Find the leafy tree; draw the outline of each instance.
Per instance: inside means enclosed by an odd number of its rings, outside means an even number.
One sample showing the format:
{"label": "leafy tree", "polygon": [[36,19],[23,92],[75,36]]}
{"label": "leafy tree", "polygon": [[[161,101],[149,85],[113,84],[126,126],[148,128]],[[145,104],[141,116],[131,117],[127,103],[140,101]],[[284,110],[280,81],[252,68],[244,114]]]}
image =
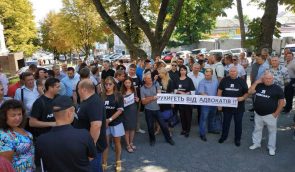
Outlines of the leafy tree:
{"label": "leafy tree", "polygon": [[259,36],[255,39],[259,40],[259,44],[258,49],[259,50],[263,48],[267,48],[271,50],[272,49],[273,35],[275,34],[276,24],[277,26],[276,18],[278,11],[278,6],[279,4],[284,5],[286,5],[288,9],[295,11],[295,1],[293,0],[267,0],[263,1],[259,0],[252,0],[252,2],[257,3],[260,8],[264,8],[264,13],[262,18],[261,19],[261,32],[254,34]]}
{"label": "leafy tree", "polygon": [[11,52],[23,51],[25,56],[30,56],[39,48],[34,44],[39,41],[37,41],[37,31],[34,20],[32,5],[28,0],[0,0],[0,21],[4,26],[4,33],[6,44],[8,48]]}
{"label": "leafy tree", "polygon": [[[248,31],[246,34],[247,39],[245,43],[245,46],[252,49],[256,52],[259,52],[261,48],[261,42],[263,34],[262,35],[263,30],[262,25],[262,19],[260,18],[255,18],[249,23],[248,27]],[[276,22],[274,33],[274,36],[278,38],[280,37],[280,31],[279,29],[281,25],[279,22]]]}
{"label": "leafy tree", "polygon": [[[168,16],[168,7],[171,1],[167,0],[162,0],[159,6],[155,6],[156,2],[150,4],[148,3],[153,1],[141,0],[133,0],[135,1],[128,0],[129,4],[130,12],[131,17],[139,28],[142,30],[149,41],[151,45],[152,53],[152,58],[159,56],[167,44],[170,38],[179,17],[183,4],[184,0],[178,0],[173,7],[173,12]],[[102,18],[113,32],[120,38],[129,49],[133,50],[136,54],[141,55],[145,54],[143,50],[139,46],[135,45],[132,40],[114,20],[111,16],[111,12],[107,12],[107,8],[104,4],[105,1],[97,0],[92,0],[95,5],[98,12]],[[148,15],[143,15],[142,10],[144,8],[146,9],[147,7],[151,9],[152,8],[158,7],[156,14],[152,13]],[[168,17],[171,19],[168,21]]]}
{"label": "leafy tree", "polygon": [[214,28],[215,22],[217,17],[221,15],[227,15],[224,13],[224,9],[230,7],[232,4],[232,0],[185,0],[182,11],[178,22],[175,30],[173,34],[173,41],[178,41],[178,44],[191,44],[196,42],[203,37],[203,33],[209,33]]}

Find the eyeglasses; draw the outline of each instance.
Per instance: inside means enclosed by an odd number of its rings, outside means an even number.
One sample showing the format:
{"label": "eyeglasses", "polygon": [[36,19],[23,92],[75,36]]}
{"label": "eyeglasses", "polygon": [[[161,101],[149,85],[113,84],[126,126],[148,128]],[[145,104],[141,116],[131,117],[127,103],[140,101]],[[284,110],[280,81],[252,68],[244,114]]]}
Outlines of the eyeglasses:
{"label": "eyeglasses", "polygon": [[105,83],[106,88],[108,86],[112,86],[114,84],[112,83]]}

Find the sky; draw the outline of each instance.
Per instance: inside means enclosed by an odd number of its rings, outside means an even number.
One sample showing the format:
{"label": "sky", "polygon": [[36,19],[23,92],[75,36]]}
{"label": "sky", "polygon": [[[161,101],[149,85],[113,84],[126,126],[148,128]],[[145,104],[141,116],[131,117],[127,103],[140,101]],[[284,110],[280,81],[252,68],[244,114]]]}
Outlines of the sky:
{"label": "sky", "polygon": [[[30,0],[33,5],[34,14],[36,23],[38,23],[43,20],[50,11],[59,11],[62,7],[62,0]],[[244,15],[248,15],[250,19],[258,17],[262,17],[263,13],[263,10],[261,10],[257,9],[257,6],[249,4],[250,0],[242,0],[242,3]],[[227,18],[233,18],[236,14],[237,16],[237,10],[235,5],[230,9],[226,9],[225,11],[227,14]],[[279,12],[281,12],[285,10],[285,7],[281,6],[279,8]]]}

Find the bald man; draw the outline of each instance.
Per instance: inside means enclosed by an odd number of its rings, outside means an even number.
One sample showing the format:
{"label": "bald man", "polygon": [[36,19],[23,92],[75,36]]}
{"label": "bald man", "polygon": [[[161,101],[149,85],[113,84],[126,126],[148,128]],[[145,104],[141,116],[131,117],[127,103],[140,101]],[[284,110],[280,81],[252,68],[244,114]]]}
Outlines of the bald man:
{"label": "bald man", "polygon": [[93,139],[87,131],[83,129],[76,129],[71,126],[72,121],[73,123],[75,109],[70,98],[66,96],[60,96],[55,98],[53,102],[53,112],[56,122],[56,126],[49,132],[38,137],[36,145],[36,149],[37,157],[41,157],[43,162],[45,171],[51,172],[60,171],[80,171],[86,172],[90,171],[90,160],[97,156],[96,150]]}
{"label": "bald man", "polygon": [[276,145],[277,121],[277,119],[281,111],[285,104],[284,94],[282,88],[275,84],[273,84],[274,77],[272,73],[268,72],[265,72],[262,78],[254,82],[254,83],[249,90],[249,94],[255,94],[254,104],[255,124],[255,128],[253,132],[252,137],[253,145],[248,148],[252,150],[262,147],[261,146],[262,133],[264,125],[266,125],[268,129],[269,136],[268,145],[269,155],[273,156],[275,155]]}
{"label": "bald man", "polygon": [[228,76],[221,80],[220,84],[219,85],[217,94],[218,96],[227,97],[236,97],[238,101],[238,106],[237,108],[229,107],[218,107],[219,111],[222,110],[224,116],[222,128],[222,134],[220,140],[219,138],[219,143],[222,143],[227,139],[231,123],[232,116],[234,118],[235,128],[235,135],[234,142],[235,140],[235,145],[239,147],[241,143],[242,127],[242,120],[245,109],[245,101],[248,95],[248,87],[246,81],[238,76],[238,71],[237,67],[234,66],[229,69],[229,76]]}
{"label": "bald man", "polygon": [[102,171],[102,153],[106,147],[106,117],[104,104],[100,97],[95,93],[95,87],[90,79],[84,79],[79,83],[78,88],[78,92],[80,96],[81,101],[80,106],[77,112],[78,119],[74,125],[76,128],[85,129],[89,131],[96,145],[98,153],[96,158],[91,162],[91,167],[93,171]]}

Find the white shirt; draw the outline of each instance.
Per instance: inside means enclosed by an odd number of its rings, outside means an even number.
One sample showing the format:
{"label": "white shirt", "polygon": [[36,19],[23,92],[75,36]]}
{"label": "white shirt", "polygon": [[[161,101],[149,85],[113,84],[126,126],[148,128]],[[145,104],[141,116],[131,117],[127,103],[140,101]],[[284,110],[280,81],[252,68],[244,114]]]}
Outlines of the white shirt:
{"label": "white shirt", "polygon": [[23,89],[23,103],[25,107],[26,113],[29,117],[30,115],[33,104],[35,101],[39,96],[39,92],[37,90],[37,86],[35,85],[33,89],[33,90],[28,89],[27,87],[23,86],[22,87],[17,89],[15,95],[14,99],[21,101],[22,101],[21,94],[21,89]]}
{"label": "white shirt", "polygon": [[204,74],[200,72],[199,71],[198,76],[195,76],[193,72],[189,72],[187,76],[192,79],[194,85],[196,90],[197,90],[200,82],[202,80],[205,78]]}
{"label": "white shirt", "polygon": [[8,84],[9,82],[6,75],[2,73],[0,73],[0,82],[2,83],[4,90],[4,95],[7,95],[8,88]]}

